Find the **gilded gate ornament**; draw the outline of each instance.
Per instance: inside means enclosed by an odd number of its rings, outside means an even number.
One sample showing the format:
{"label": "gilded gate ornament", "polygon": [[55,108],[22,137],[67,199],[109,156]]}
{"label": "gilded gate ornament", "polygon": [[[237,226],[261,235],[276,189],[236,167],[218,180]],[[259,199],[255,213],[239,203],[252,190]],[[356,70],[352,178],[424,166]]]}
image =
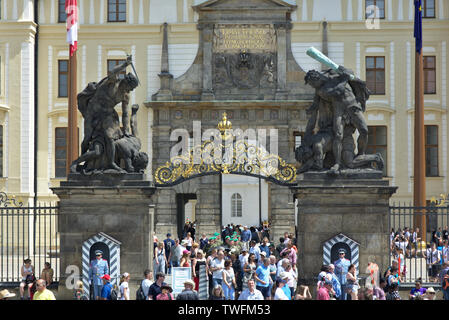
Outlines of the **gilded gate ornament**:
{"label": "gilded gate ornament", "polygon": [[206,175],[223,174],[235,174],[259,177],[280,185],[292,185],[296,184],[296,168],[292,165],[287,163],[278,155],[269,153],[263,148],[249,143],[243,140],[234,139],[232,132],[232,124],[227,118],[226,113],[224,113],[223,118],[217,126],[221,135],[221,139],[209,140],[200,145],[194,146],[190,151],[188,156],[180,155],[174,157],[164,165],[158,168],[155,173],[156,186],[162,187],[175,185],[190,179]]}

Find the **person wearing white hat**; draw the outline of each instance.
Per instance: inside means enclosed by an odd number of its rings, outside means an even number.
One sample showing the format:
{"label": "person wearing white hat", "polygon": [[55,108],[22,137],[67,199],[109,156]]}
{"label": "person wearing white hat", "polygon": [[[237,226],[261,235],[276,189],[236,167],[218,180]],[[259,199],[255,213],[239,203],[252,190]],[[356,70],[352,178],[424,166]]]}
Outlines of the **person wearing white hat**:
{"label": "person wearing white hat", "polygon": [[129,286],[130,274],[126,272],[121,276],[119,290],[120,288],[120,300],[130,300],[129,295]]}
{"label": "person wearing white hat", "polygon": [[193,280],[189,279],[188,279],[184,281],[184,287],[185,289],[180,293],[178,295],[176,299],[177,300],[199,300],[199,297],[197,292],[192,289],[195,287],[195,283]]}
{"label": "person wearing white hat", "polygon": [[431,288],[428,288],[425,294],[425,298],[423,299],[428,300],[435,300],[436,296],[436,293],[433,287],[429,287]]}
{"label": "person wearing white hat", "polygon": [[3,289],[5,290],[0,291],[0,300],[7,300],[9,298],[16,296],[16,294],[14,293],[10,293],[7,289]]}

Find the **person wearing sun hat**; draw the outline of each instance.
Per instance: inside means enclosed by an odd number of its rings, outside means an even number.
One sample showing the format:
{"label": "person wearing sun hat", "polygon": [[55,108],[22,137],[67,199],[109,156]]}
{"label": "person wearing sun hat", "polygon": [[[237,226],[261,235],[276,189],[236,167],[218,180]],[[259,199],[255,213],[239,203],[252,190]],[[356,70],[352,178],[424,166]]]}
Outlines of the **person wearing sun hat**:
{"label": "person wearing sun hat", "polygon": [[173,290],[168,284],[166,284],[161,286],[161,293],[156,296],[156,300],[174,300],[174,298],[172,294]]}
{"label": "person wearing sun hat", "polygon": [[184,287],[185,289],[180,293],[178,295],[176,299],[177,300],[199,300],[199,297],[197,292],[192,289],[195,287],[195,284],[193,280],[189,279],[188,279],[184,281]]}
{"label": "person wearing sun hat", "polygon": [[0,300],[7,300],[9,298],[14,297],[17,295],[14,293],[10,293],[7,289],[3,289],[5,290],[0,291]]}

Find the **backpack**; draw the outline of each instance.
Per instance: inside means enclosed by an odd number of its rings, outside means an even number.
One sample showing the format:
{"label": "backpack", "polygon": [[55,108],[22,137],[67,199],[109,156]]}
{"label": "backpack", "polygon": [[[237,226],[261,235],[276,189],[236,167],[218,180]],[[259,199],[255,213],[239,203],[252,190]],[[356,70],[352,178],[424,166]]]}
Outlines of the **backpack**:
{"label": "backpack", "polygon": [[110,294],[111,300],[118,300],[118,296],[117,291],[113,288],[111,288],[111,292]]}
{"label": "backpack", "polygon": [[146,300],[146,297],[143,290],[142,286],[141,284],[139,288],[136,292],[136,300]]}

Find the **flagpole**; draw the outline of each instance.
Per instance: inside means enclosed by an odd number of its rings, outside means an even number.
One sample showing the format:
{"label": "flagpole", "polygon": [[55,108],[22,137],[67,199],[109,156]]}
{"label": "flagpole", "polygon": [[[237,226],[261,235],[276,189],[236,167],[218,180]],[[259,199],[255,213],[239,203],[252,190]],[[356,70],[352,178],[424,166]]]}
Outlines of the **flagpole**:
{"label": "flagpole", "polygon": [[77,110],[77,40],[78,18],[78,13],[77,0],[65,0],[65,9],[67,16],[67,21],[66,25],[67,31],[67,41],[69,44],[69,65],[68,72],[69,70],[68,85],[68,118],[67,141],[66,166],[66,172],[68,177],[71,163],[78,158],[79,143],[78,139]]}
{"label": "flagpole", "polygon": [[69,59],[69,75],[68,86],[69,90],[68,97],[68,128],[67,137],[68,141],[67,146],[67,175],[70,171],[70,166],[73,161],[77,159],[79,154],[78,151],[79,149],[77,117],[77,51],[75,50]]}
{"label": "flagpole", "polygon": [[[415,1],[416,10],[415,25],[416,48],[415,59],[415,102],[414,155],[414,189],[413,198],[415,207],[426,207],[426,190],[425,167],[425,138],[424,115],[424,89],[423,66],[422,37],[422,12],[421,1]],[[420,210],[415,210],[414,221],[415,227],[419,227],[421,232],[421,238],[426,242],[426,212],[425,208]]]}

